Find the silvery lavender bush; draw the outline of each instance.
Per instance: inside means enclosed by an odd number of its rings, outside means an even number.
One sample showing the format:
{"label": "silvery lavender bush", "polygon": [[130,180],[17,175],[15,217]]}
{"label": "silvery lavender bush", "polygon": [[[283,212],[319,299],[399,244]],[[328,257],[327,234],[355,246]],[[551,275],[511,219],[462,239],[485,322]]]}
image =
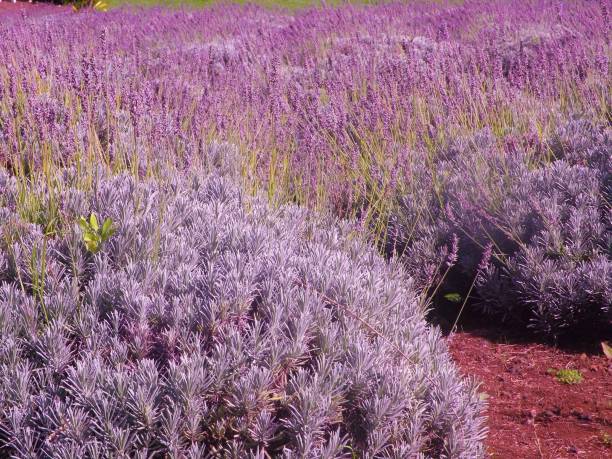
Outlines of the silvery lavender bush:
{"label": "silvery lavender bush", "polygon": [[493,311],[528,319],[534,328],[548,336],[584,334],[585,330],[596,335],[612,326],[612,230],[610,191],[612,164],[612,141],[609,128],[598,129],[581,120],[569,122],[550,143],[553,153],[558,159],[536,170],[518,169],[516,181],[508,191],[507,199],[494,220],[517,245],[516,251],[509,253],[506,262],[499,267],[488,270],[479,290],[485,307]]}
{"label": "silvery lavender bush", "polygon": [[[486,313],[527,325],[543,337],[556,339],[565,335],[578,336],[588,330],[591,337],[603,332],[611,326],[611,213],[610,203],[612,176],[610,129],[579,118],[568,122],[546,141],[540,157],[531,157],[511,146],[500,147],[490,132],[484,132],[471,139],[460,140],[439,161],[434,172],[428,169],[418,182],[430,185],[421,191],[429,200],[414,200],[414,193],[402,200],[390,224],[390,238],[387,250],[402,247],[402,255],[409,270],[434,276],[429,285],[444,281],[443,273],[454,264],[449,280],[462,279],[458,284],[442,286],[440,293],[456,288],[466,291],[471,282],[475,285],[474,303]],[[436,192],[433,175],[443,178],[442,191]],[[455,251],[451,242],[456,235],[459,241]]]}
{"label": "silvery lavender bush", "polygon": [[[66,226],[56,235],[42,235],[41,226],[24,221],[19,214],[18,179],[0,170],[0,217],[3,222],[0,256],[0,452],[17,457],[271,457],[441,457],[472,458],[484,456],[482,404],[473,383],[460,377],[437,330],[425,325],[424,310],[400,264],[386,262],[350,232],[351,225],[328,222],[292,205],[274,209],[260,199],[247,197],[228,179],[196,172],[159,181],[142,181],[126,175],[107,177],[103,172],[90,188],[79,185],[77,170],[63,170],[55,185],[63,190],[60,213]],[[86,250],[76,220],[91,213],[112,219],[118,232],[94,255]],[[40,197],[49,193],[48,185],[31,185]]]}

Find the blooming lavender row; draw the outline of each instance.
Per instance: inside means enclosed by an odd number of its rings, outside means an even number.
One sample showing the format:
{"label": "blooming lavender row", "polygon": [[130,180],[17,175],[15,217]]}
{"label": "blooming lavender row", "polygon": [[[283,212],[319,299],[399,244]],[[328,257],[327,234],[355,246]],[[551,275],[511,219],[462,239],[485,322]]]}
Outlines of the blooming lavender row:
{"label": "blooming lavender row", "polygon": [[[433,457],[474,458],[483,456],[483,407],[473,383],[459,376],[437,329],[426,326],[423,309],[399,263],[388,263],[352,234],[349,226],[325,220],[293,205],[272,209],[263,199],[247,197],[229,180],[196,172],[168,176],[162,181],[141,181],[127,175],[107,177],[102,171],[95,182],[82,181],[76,168],[65,170],[48,185],[29,190],[47,204],[59,188],[62,196],[58,211],[65,225],[57,235],[42,234],[41,226],[24,221],[19,213],[22,196],[19,181],[0,169],[0,381],[0,456],[29,457],[263,457]],[[117,232],[94,254],[86,250],[81,230],[74,222],[91,212],[112,219]]]}
{"label": "blooming lavender row", "polygon": [[187,162],[200,153],[203,138],[218,136],[232,139],[253,154],[253,172],[283,197],[349,214],[396,190],[415,156],[436,157],[454,137],[470,135],[487,126],[502,140],[508,139],[532,153],[569,113],[582,112],[591,118],[604,120],[609,106],[609,1],[465,1],[461,5],[425,4],[309,10],[291,16],[256,8],[220,7],[195,12],[143,11],[13,20],[0,24],[0,152],[3,158],[25,157],[35,164],[47,153],[59,161],[94,153],[114,162],[133,155],[149,160]]}

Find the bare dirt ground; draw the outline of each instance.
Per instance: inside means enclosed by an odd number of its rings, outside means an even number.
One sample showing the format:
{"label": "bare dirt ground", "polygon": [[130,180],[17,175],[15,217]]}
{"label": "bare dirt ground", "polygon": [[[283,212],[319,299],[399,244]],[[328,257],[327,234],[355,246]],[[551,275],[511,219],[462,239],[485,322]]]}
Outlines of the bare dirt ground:
{"label": "bare dirt ground", "polygon": [[[594,348],[586,352],[564,350],[547,345],[524,341],[501,338],[499,331],[488,329],[471,329],[470,331],[457,333],[448,338],[448,343],[454,359],[465,373],[477,377],[482,383],[481,390],[488,395],[489,432],[487,446],[491,458],[536,459],[551,459],[574,458],[603,459],[612,457],[612,362]],[[555,377],[554,371],[561,369],[578,369],[584,379],[579,384],[564,384]]]}

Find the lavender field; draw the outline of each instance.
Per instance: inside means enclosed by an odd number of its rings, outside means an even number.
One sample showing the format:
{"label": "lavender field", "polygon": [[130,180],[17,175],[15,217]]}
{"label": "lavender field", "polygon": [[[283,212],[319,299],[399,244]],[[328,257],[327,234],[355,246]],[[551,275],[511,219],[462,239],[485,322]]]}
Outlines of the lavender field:
{"label": "lavender field", "polygon": [[485,401],[475,381],[456,369],[439,328],[427,322],[436,311],[452,309],[451,333],[465,310],[551,343],[606,336],[612,328],[612,93],[609,1],[471,1],[419,2],[282,11],[251,6],[218,5],[198,10],[128,9],[35,17],[0,16],[0,457],[472,458],[485,457]]}

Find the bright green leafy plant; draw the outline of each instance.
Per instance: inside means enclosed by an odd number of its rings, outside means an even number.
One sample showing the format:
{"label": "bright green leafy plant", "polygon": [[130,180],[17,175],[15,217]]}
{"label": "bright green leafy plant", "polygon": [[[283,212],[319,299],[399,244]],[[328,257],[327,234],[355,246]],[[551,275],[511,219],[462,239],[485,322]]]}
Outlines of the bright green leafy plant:
{"label": "bright green leafy plant", "polygon": [[448,301],[454,303],[460,303],[462,300],[462,298],[460,294],[458,293],[449,293],[443,296]]}
{"label": "bright green leafy plant", "polygon": [[70,2],[74,11],[78,11],[78,10],[90,8],[96,11],[100,11],[104,12],[108,10],[108,4],[103,0],[77,0]]}
{"label": "bright green leafy plant", "polygon": [[88,251],[95,253],[99,251],[103,243],[107,241],[115,233],[116,229],[113,225],[112,221],[108,216],[104,221],[101,227],[99,224],[96,215],[92,213],[89,218],[89,220],[82,216],[80,218],[78,222],[83,232],[83,239]]}
{"label": "bright green leafy plant", "polygon": [[583,378],[582,374],[579,370],[571,369],[561,369],[557,370],[552,368],[548,370],[548,373],[554,375],[557,381],[563,384],[578,384],[582,382]]}

